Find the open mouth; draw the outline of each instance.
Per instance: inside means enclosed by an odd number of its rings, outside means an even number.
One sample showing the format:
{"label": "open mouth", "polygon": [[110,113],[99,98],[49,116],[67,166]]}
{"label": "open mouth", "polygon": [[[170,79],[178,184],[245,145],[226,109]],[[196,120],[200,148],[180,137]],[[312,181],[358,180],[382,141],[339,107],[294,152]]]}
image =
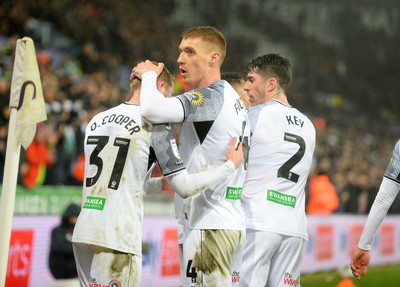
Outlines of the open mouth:
{"label": "open mouth", "polygon": [[180,67],[180,72],[183,77],[185,77],[187,75],[187,71],[181,68]]}

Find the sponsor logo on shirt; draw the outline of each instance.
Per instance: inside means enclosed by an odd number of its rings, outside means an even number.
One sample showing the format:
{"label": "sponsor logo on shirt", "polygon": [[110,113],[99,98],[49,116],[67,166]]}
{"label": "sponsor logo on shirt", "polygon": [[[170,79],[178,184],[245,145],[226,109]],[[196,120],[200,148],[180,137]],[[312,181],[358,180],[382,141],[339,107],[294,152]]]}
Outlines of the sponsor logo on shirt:
{"label": "sponsor logo on shirt", "polygon": [[299,282],[298,278],[296,279],[292,278],[293,276],[289,272],[285,272],[283,279],[283,282],[284,286],[292,286],[297,287],[299,286]]}
{"label": "sponsor logo on shirt", "polygon": [[204,101],[204,96],[201,92],[197,91],[195,91],[192,93],[191,102],[194,106],[199,106],[203,105]]}
{"label": "sponsor logo on shirt", "polygon": [[83,208],[87,209],[102,210],[104,209],[104,207],[106,199],[101,197],[99,197],[87,196],[86,201],[83,206]]}
{"label": "sponsor logo on shirt", "polygon": [[176,139],[170,139],[170,144],[172,151],[174,155],[177,159],[181,159],[180,156],[176,141]]}
{"label": "sponsor logo on shirt", "polygon": [[283,205],[293,207],[295,207],[296,201],[296,197],[294,196],[284,194],[274,190],[268,190],[267,193],[267,200],[270,201]]}
{"label": "sponsor logo on shirt", "polygon": [[232,276],[232,284],[238,284],[240,281],[240,272],[236,271],[233,271]]}
{"label": "sponsor logo on shirt", "polygon": [[115,279],[111,280],[108,284],[105,284],[97,283],[95,278],[92,278],[92,282],[89,282],[89,287],[122,287],[121,281],[120,283],[117,279]]}
{"label": "sponsor logo on shirt", "polygon": [[226,199],[231,200],[240,200],[242,195],[242,188],[238,187],[227,187],[226,198]]}

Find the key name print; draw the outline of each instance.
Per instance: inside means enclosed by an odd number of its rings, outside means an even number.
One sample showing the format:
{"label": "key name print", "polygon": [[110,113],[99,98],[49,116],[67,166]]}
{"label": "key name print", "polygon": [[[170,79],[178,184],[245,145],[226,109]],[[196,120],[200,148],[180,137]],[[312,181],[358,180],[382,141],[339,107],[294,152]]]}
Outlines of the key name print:
{"label": "key name print", "polygon": [[302,120],[296,116],[286,115],[286,118],[288,125],[296,125],[302,128],[304,124],[304,121]]}

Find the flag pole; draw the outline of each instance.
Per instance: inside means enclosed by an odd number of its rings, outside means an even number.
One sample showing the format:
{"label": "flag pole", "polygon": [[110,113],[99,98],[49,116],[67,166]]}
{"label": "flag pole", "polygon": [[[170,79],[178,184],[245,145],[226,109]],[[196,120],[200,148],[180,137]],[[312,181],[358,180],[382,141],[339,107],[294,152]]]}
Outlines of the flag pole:
{"label": "flag pole", "polygon": [[4,287],[6,279],[11,231],[15,201],[21,146],[27,149],[34,138],[37,123],[43,121],[47,118],[40,77],[33,40],[27,36],[22,39],[17,40],[10,96],[10,115],[7,142],[3,181],[3,188],[0,203],[0,287]]}
{"label": "flag pole", "polygon": [[5,286],[6,275],[7,271],[9,247],[11,235],[11,230],[14,208],[15,198],[19,164],[21,145],[18,141],[14,132],[16,128],[17,108],[11,108],[9,123],[6,154],[4,170],[2,191],[0,205],[0,285],[1,287]]}

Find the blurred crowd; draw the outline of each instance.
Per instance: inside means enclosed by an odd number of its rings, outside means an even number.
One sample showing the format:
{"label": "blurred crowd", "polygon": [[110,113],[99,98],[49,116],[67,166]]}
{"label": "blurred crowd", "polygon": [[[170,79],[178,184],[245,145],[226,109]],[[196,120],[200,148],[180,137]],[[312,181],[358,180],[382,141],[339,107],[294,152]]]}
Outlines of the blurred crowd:
{"label": "blurred crowd", "polygon": [[[8,126],[9,110],[8,106],[16,40],[28,35],[34,39],[46,105],[48,120],[40,124],[31,150],[21,152],[19,183],[28,188],[33,188],[42,185],[81,185],[83,176],[83,141],[85,125],[94,114],[128,99],[130,94],[128,81],[131,67],[141,59],[147,58],[164,61],[171,71],[176,68],[175,55],[182,25],[176,24],[167,24],[166,20],[173,10],[173,5],[163,5],[164,1],[149,1],[145,4],[137,5],[135,1],[73,1],[65,0],[55,1],[39,0],[34,2],[23,0],[19,1],[1,1],[0,6],[0,175],[2,181]],[[327,174],[335,187],[339,198],[339,206],[332,212],[342,212],[363,214],[367,213],[374,199],[394,146],[400,132],[400,125],[396,115],[395,105],[384,106],[384,96],[388,95],[393,103],[392,95],[380,94],[378,89],[365,90],[365,98],[353,97],[344,90],[339,94],[331,92],[331,86],[340,85],[341,77],[332,71],[333,60],[328,50],[313,48],[314,65],[318,67],[318,73],[305,73],[289,92],[289,102],[308,114],[317,128],[317,146],[311,179],[321,173]],[[400,212],[398,201],[390,208],[390,213]],[[232,49],[230,57],[240,57],[241,50]],[[176,94],[181,88],[178,77],[176,84]],[[359,77],[354,85],[362,86]],[[347,80],[345,87],[350,87],[351,81]],[[308,59],[306,69],[311,64]]]}

